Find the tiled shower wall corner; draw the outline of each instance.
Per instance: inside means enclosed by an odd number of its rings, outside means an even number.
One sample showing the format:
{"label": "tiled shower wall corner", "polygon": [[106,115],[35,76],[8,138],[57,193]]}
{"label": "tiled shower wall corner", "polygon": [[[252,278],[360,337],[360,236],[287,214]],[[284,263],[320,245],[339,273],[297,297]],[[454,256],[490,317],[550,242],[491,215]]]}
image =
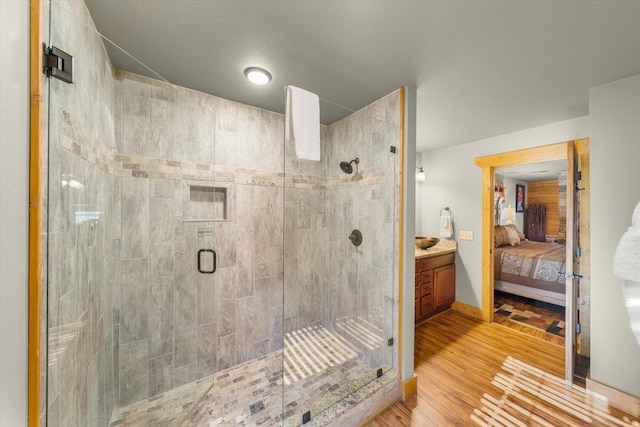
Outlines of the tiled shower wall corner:
{"label": "tiled shower wall corner", "polygon": [[[285,144],[285,163],[295,171],[287,170],[285,182],[284,248],[285,252],[284,314],[285,333],[309,330],[309,326],[320,325],[340,337],[374,373],[378,367],[397,368],[394,356],[397,347],[387,347],[387,339],[396,337],[397,301],[397,234],[398,174],[399,156],[390,150],[399,143],[399,90],[340,121],[321,129],[321,163],[296,159],[292,143]],[[357,158],[361,159],[357,168],[363,179],[354,181],[340,170],[340,162]],[[308,408],[297,405],[299,398],[295,393],[285,392],[284,406],[291,409],[293,419],[298,419]],[[363,235],[363,244],[356,248],[347,238],[353,229],[359,229]],[[315,400],[331,405],[341,399],[341,395],[327,396],[320,392]],[[289,351],[294,354],[297,343],[293,340],[285,342],[285,360]],[[307,168],[313,173],[304,173]]]}
{"label": "tiled shower wall corner", "polygon": [[[395,336],[397,281],[397,269],[394,252],[397,242],[398,219],[394,207],[397,203],[399,155],[391,152],[391,147],[399,145],[400,92],[396,91],[330,126],[330,132],[327,181],[327,208],[332,214],[327,216],[327,273],[325,294],[322,299],[326,307],[323,320],[324,325],[342,336],[357,348],[361,358],[371,369],[385,364],[392,365],[394,348],[387,346],[387,339]],[[351,176],[341,173],[338,164],[356,157],[360,159],[358,168],[363,180],[350,181]],[[362,246],[355,248],[347,238],[353,229],[359,229],[363,236]]]}

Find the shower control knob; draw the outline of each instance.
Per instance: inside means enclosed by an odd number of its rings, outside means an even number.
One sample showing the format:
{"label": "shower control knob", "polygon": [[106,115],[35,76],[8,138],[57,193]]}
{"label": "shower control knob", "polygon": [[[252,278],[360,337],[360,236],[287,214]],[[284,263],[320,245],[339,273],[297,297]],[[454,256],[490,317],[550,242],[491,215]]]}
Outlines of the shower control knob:
{"label": "shower control knob", "polygon": [[354,229],[348,237],[354,246],[360,246],[362,242],[363,239],[362,234],[359,230],[355,229]]}

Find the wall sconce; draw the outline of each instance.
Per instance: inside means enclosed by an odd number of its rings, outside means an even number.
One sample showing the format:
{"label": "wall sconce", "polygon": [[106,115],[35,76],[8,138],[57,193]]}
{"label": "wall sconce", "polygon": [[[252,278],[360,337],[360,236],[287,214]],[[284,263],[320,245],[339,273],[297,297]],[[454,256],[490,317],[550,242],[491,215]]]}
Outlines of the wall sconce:
{"label": "wall sconce", "polygon": [[424,171],[423,168],[416,165],[417,172],[416,175],[416,181],[421,182],[427,181],[426,180],[426,176]]}
{"label": "wall sconce", "polygon": [[515,208],[510,205],[507,207],[502,209],[501,222],[504,223],[508,224],[512,224],[515,219]]}

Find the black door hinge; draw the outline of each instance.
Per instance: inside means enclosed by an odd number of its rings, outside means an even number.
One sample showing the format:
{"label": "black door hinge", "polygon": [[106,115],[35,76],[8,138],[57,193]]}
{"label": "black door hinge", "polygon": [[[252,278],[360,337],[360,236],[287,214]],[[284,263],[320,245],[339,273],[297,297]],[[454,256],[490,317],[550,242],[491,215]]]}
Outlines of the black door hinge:
{"label": "black door hinge", "polygon": [[54,77],[68,83],[73,83],[73,57],[69,54],[53,46],[48,48],[43,44],[43,72],[48,76]]}

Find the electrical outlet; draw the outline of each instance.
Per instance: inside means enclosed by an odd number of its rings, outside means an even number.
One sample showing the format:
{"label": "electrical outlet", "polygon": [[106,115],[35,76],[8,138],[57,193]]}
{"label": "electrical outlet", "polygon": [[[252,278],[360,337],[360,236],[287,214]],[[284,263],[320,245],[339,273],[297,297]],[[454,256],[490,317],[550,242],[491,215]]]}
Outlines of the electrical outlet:
{"label": "electrical outlet", "polygon": [[461,231],[459,232],[460,240],[473,240],[473,232],[471,231]]}

